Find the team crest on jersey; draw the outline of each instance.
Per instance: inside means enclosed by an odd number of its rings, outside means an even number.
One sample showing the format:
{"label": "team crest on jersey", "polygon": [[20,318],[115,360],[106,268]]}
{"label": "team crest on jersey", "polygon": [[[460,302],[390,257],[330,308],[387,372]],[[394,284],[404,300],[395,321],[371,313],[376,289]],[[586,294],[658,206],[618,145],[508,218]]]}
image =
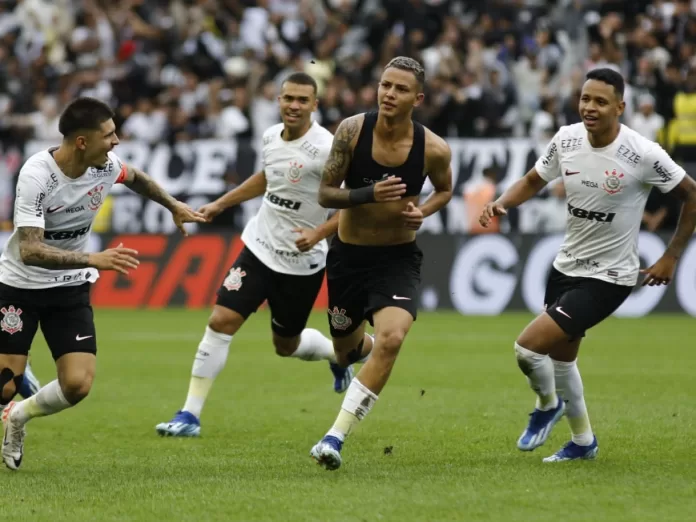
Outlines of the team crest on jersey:
{"label": "team crest on jersey", "polygon": [[615,169],[610,173],[609,171],[605,171],[605,175],[606,177],[602,187],[608,194],[613,195],[622,191],[623,188],[621,179],[625,177],[623,173],[618,173]]}
{"label": "team crest on jersey", "polygon": [[237,291],[241,288],[243,283],[243,278],[247,273],[238,267],[236,268],[232,268],[227,276],[223,282],[223,286],[229,291]]}
{"label": "team crest on jersey", "polygon": [[301,168],[302,170],[303,165],[296,162],[290,162],[290,167],[287,173],[287,179],[292,183],[296,183],[300,181],[302,177],[302,173]]}
{"label": "team crest on jersey", "polygon": [[22,313],[21,309],[11,305],[7,308],[3,307],[0,311],[3,315],[0,325],[0,330],[7,332],[11,335],[21,331],[23,327],[23,322],[20,317]]}
{"label": "team crest on jersey", "polygon": [[330,320],[331,326],[337,330],[345,330],[352,324],[352,320],[346,316],[346,309],[340,309],[337,307],[335,305],[333,309],[327,309],[330,316]]}
{"label": "team crest on jersey", "polygon": [[91,210],[94,211],[98,210],[103,202],[104,197],[102,193],[105,185],[101,184],[88,192],[88,196],[91,198],[88,205]]}

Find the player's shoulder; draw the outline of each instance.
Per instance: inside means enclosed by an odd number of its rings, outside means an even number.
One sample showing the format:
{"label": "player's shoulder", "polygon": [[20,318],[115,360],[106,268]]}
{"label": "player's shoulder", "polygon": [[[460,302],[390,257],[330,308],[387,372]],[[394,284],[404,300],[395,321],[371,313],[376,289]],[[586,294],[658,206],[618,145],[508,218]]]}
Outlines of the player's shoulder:
{"label": "player's shoulder", "polygon": [[451,158],[451,150],[450,146],[446,140],[423,125],[425,136],[425,147],[426,155],[431,159],[447,159]]}
{"label": "player's shoulder", "polygon": [[560,126],[555,136],[559,139],[584,138],[588,134],[583,122],[573,124]]}
{"label": "player's shoulder", "polygon": [[266,129],[262,137],[263,142],[264,146],[271,144],[275,139],[281,139],[281,135],[283,130],[283,123],[281,122],[273,125]]}
{"label": "player's shoulder", "polygon": [[642,158],[648,157],[657,152],[660,152],[664,150],[660,144],[642,135],[638,132],[623,124],[620,136],[620,146],[623,146],[633,151]]}
{"label": "player's shoulder", "polygon": [[320,124],[318,122],[314,121],[310,129],[311,134],[314,139],[318,139],[324,141],[328,141],[330,144],[333,139],[334,135],[327,129]]}
{"label": "player's shoulder", "polygon": [[49,150],[44,150],[36,153],[28,158],[20,169],[19,180],[33,180],[39,183],[47,183],[55,169]]}
{"label": "player's shoulder", "polygon": [[336,131],[335,139],[343,142],[347,141],[352,142],[356,141],[365,120],[365,113],[360,113],[349,117],[348,117],[341,121]]}

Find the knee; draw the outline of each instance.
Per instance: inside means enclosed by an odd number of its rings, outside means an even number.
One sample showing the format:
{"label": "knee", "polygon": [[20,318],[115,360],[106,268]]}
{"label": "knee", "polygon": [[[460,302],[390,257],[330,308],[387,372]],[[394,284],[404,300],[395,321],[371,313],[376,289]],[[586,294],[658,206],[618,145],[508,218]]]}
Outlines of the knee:
{"label": "knee", "polygon": [[215,332],[228,335],[235,335],[245,320],[240,314],[231,310],[216,306],[211,315],[208,322],[208,327]]}
{"label": "knee", "polygon": [[275,350],[277,356],[284,357],[288,357],[292,356],[297,349],[299,345],[300,341],[300,336],[297,336],[289,338],[281,337],[275,334],[273,336],[273,343]]}
{"label": "knee", "polygon": [[74,373],[67,376],[60,382],[61,390],[67,401],[74,405],[85,399],[91,390],[94,376],[91,372],[85,372],[83,373]]}
{"label": "knee", "polygon": [[380,332],[376,332],[375,339],[375,346],[380,348],[376,351],[376,355],[389,358],[395,358],[398,354],[406,336],[406,330],[397,328],[390,328]]}

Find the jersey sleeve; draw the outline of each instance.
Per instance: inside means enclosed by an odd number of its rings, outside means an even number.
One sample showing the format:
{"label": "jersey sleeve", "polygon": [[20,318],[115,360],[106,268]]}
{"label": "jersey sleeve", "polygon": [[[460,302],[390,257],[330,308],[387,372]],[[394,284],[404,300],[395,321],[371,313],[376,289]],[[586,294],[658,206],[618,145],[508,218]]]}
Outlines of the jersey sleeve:
{"label": "jersey sleeve", "polygon": [[108,155],[114,165],[114,170],[117,174],[114,183],[123,183],[127,176],[127,166],[114,152],[109,152]]}
{"label": "jersey sleeve", "polygon": [[559,145],[560,141],[560,130],[554,136],[550,143],[548,145],[543,155],[539,157],[535,165],[535,169],[539,175],[544,181],[549,182],[561,176],[560,159],[560,149]]}
{"label": "jersey sleeve", "polygon": [[663,193],[669,192],[673,189],[682,181],[686,174],[685,170],[675,162],[665,150],[659,144],[655,143],[644,156],[643,170],[643,182],[649,185],[657,187]]}
{"label": "jersey sleeve", "polygon": [[26,170],[25,166],[20,173],[16,189],[14,220],[15,228],[24,227],[30,227],[45,228],[44,207],[44,202],[46,195],[46,186],[31,170]]}

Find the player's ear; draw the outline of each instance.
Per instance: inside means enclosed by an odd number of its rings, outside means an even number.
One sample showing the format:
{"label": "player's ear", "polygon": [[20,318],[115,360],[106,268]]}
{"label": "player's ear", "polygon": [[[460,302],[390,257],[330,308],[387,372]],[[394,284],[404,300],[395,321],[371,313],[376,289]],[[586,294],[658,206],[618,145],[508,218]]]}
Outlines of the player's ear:
{"label": "player's ear", "polygon": [[419,106],[423,103],[424,97],[424,93],[421,92],[417,94],[415,104],[414,102],[414,107],[418,107]]}
{"label": "player's ear", "polygon": [[87,145],[87,138],[83,135],[78,135],[75,139],[75,144],[76,148],[83,151],[86,149]]}
{"label": "player's ear", "polygon": [[619,101],[617,108],[617,116],[621,116],[624,113],[626,105],[625,101],[623,99]]}

